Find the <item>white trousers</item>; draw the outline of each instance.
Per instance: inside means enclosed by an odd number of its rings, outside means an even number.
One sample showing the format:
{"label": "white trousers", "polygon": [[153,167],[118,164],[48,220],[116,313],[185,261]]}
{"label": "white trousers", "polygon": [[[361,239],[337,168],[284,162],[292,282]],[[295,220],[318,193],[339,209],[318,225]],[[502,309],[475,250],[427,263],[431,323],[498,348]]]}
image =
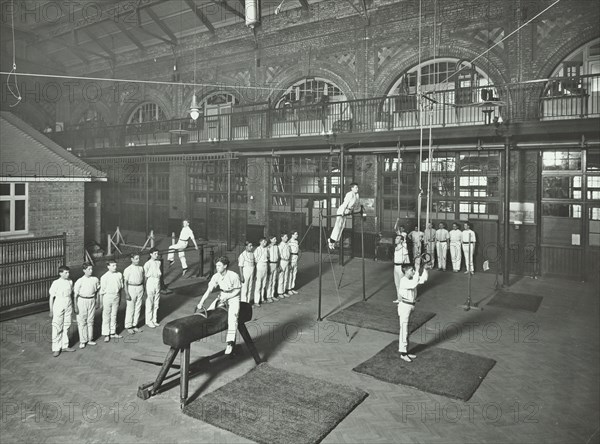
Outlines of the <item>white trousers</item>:
{"label": "white trousers", "polygon": [[71,324],[72,312],[72,305],[71,298],[63,297],[59,297],[54,300],[52,311],[52,351],[54,352],[59,351],[64,348],[68,348],[69,345],[68,330]]}
{"label": "white trousers", "polygon": [[278,265],[277,263],[269,263],[269,275],[267,281],[267,299],[271,299],[275,296],[277,285],[277,281],[278,273],[277,269]]}
{"label": "white trousers", "polygon": [[249,304],[252,293],[254,276],[255,267],[243,267],[243,275],[244,281],[241,288],[241,301]]}
{"label": "white trousers", "polygon": [[461,257],[461,243],[459,242],[451,242],[450,245],[450,251],[453,268],[454,271],[459,271],[461,267],[462,258]]}
{"label": "white trousers", "polygon": [[119,309],[120,295],[118,294],[113,294],[105,293],[102,302],[103,306],[102,315],[102,335],[107,336],[116,334],[117,319],[118,307]]}
{"label": "white trousers", "polygon": [[297,274],[298,266],[298,255],[292,255],[291,258],[289,267],[288,286],[287,284],[288,289],[295,289],[296,278]]}
{"label": "white trousers", "polygon": [[179,240],[176,244],[169,246],[168,261],[172,262],[174,259],[175,251],[179,251],[178,255],[181,263],[182,269],[187,269],[187,261],[185,256],[185,252],[180,250],[187,248],[189,242]]}
{"label": "white trousers", "polygon": [[151,277],[147,279],[146,288],[146,292],[147,296],[145,308],[145,321],[147,325],[150,322],[157,322],[157,312],[159,307],[160,295],[160,279],[158,278]]}
{"label": "white trousers", "polygon": [[96,297],[90,298],[77,297],[77,304],[78,312],[77,319],[80,341],[81,344],[85,344],[88,342],[93,340],[94,321],[96,304]]}
{"label": "white trousers", "polygon": [[399,351],[402,353],[407,353],[408,347],[408,338],[409,334],[408,329],[408,325],[410,318],[411,313],[414,311],[414,306],[403,302],[399,302],[398,305],[399,327],[400,327],[399,334]]}
{"label": "white trousers", "polygon": [[339,214],[336,218],[335,222],[330,238],[336,242],[339,242],[340,239],[344,228],[346,223],[346,216],[340,215]]}
{"label": "white trousers", "polygon": [[403,271],[402,270],[402,265],[394,265],[394,281],[396,289],[396,295],[398,298],[398,292],[400,281],[400,280],[404,275]]}
{"label": "white trousers", "polygon": [[413,244],[413,263],[415,259],[420,256],[421,252],[421,242],[420,242]]}
{"label": "white trousers", "polygon": [[448,243],[439,241],[437,243],[436,241],[437,253],[437,260],[438,268],[445,270],[446,268]]}
{"label": "white trousers", "polygon": [[[226,342],[235,342],[238,323],[240,304],[240,297],[235,297],[225,301],[227,306],[228,316],[228,325],[226,337]],[[208,310],[215,310],[220,299],[217,297],[209,307]]]}
{"label": "white trousers", "polygon": [[474,272],[474,267],[473,260],[475,245],[475,244],[470,243],[472,244],[463,244],[462,247],[465,259],[466,264],[466,270],[469,271]]}
{"label": "white trousers", "polygon": [[289,260],[285,260],[281,259],[280,262],[280,266],[281,270],[278,275],[278,294],[280,295],[286,293],[288,288],[289,270]]}
{"label": "white trousers", "polygon": [[256,275],[254,297],[254,304],[260,304],[263,300],[263,299],[267,285],[268,272],[269,268],[269,264],[265,262],[259,262],[256,267]]}
{"label": "white trousers", "polygon": [[126,302],[125,328],[133,328],[138,326],[139,319],[142,305],[144,289],[143,285],[136,286],[128,285],[128,290],[131,300]]}

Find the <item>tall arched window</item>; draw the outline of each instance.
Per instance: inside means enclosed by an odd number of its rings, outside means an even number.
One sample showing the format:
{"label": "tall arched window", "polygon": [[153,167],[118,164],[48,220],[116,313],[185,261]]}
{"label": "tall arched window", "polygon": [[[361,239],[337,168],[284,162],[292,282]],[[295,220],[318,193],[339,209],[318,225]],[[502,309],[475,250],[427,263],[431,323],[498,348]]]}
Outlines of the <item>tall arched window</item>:
{"label": "tall arched window", "polygon": [[319,103],[323,101],[326,95],[328,102],[336,102],[345,101],[348,99],[338,86],[331,82],[322,78],[317,78],[310,77],[301,80],[292,85],[284,94],[275,106],[279,108],[292,104],[307,105]]}
{"label": "tall arched window", "polygon": [[[496,118],[500,118],[502,101],[488,74],[476,65],[464,60],[445,58],[425,62],[408,70],[399,76],[387,93],[388,99],[382,101],[379,118],[391,127],[415,127],[422,123],[436,126],[490,124]],[[422,119],[418,116],[419,106],[419,98],[418,94],[419,80],[421,85],[423,111],[427,111],[426,117]]]}
{"label": "tall arched window", "polygon": [[166,115],[162,109],[155,103],[151,102],[147,102],[140,105],[135,109],[131,115],[128,120],[128,124],[150,122],[166,120]]}

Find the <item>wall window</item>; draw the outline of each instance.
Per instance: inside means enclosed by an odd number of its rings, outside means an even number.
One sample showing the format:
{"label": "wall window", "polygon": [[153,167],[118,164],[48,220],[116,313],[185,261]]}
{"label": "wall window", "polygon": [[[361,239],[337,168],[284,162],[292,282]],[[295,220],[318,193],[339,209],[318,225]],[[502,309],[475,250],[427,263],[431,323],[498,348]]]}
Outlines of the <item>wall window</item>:
{"label": "wall window", "polygon": [[564,199],[582,199],[582,178],[580,175],[572,176],[555,176],[545,175],[542,179],[542,194],[543,198]]}
{"label": "wall window", "polygon": [[0,233],[4,235],[13,234],[23,234],[28,232],[28,184],[24,183],[0,183]]}
{"label": "wall window", "polygon": [[544,151],[542,158],[542,167],[544,171],[558,170],[561,171],[568,171],[581,170],[582,166],[582,154],[581,150],[569,150],[565,151]]}
{"label": "wall window", "polygon": [[158,105],[154,103],[149,102],[142,104],[135,109],[128,120],[128,124],[160,121],[167,120],[166,115],[162,109]]}
{"label": "wall window", "polygon": [[549,203],[542,203],[542,215],[545,216],[561,217],[570,218],[574,218],[581,219],[581,205],[577,204],[550,203]]}
{"label": "wall window", "polygon": [[326,95],[328,102],[338,102],[347,100],[345,95],[338,86],[331,82],[321,78],[306,78],[296,83],[290,87],[276,105],[277,108],[288,106],[295,104],[308,105],[322,102]]}

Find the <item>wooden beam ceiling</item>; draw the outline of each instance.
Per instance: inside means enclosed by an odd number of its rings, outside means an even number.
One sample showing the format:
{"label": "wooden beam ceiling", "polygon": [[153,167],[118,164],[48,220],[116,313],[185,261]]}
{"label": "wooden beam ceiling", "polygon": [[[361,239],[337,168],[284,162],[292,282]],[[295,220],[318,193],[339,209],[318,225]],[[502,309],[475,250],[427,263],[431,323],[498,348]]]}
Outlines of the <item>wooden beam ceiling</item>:
{"label": "wooden beam ceiling", "polygon": [[191,10],[195,13],[197,17],[211,33],[215,34],[215,29],[211,22],[208,19],[200,9],[199,9],[197,4],[192,0],[184,0],[185,2]]}

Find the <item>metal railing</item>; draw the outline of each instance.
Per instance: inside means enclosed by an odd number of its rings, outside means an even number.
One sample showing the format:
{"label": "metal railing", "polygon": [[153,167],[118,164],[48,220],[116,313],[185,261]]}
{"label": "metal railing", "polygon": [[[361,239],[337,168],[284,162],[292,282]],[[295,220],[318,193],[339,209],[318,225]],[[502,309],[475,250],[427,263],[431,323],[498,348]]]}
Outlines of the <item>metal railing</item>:
{"label": "metal railing", "polygon": [[9,240],[0,242],[0,280],[2,284],[0,291],[0,311],[17,306],[48,300],[49,296],[48,292],[52,281],[58,278],[58,268],[66,262],[66,232],[63,235],[30,239]]}
{"label": "metal railing", "polygon": [[588,75],[575,78],[555,78],[547,81],[496,86],[471,87],[425,92],[422,97],[422,111],[419,110],[419,96],[412,94],[306,105],[291,105],[280,108],[270,108],[264,105],[234,108],[232,113],[201,116],[196,122],[188,118],[123,125],[105,126],[81,125],[63,132],[49,133],[50,137],[64,147],[79,150],[165,145],[180,145],[226,141],[250,140],[346,133],[358,133],[414,129],[423,126],[441,127],[487,125],[492,124],[496,118],[509,119],[513,122],[566,119],[577,119],[600,116],[600,75]]}

